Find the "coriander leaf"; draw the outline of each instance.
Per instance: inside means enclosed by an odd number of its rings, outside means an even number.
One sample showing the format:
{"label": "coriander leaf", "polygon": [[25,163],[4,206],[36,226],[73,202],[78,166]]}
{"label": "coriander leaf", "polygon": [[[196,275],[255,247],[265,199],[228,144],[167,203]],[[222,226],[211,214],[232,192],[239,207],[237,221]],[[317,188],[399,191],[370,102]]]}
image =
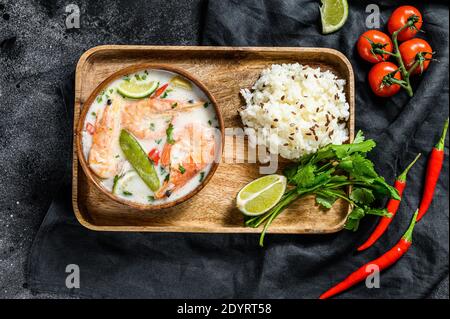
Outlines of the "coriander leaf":
{"label": "coriander leaf", "polygon": [[353,178],[358,179],[363,179],[368,183],[372,183],[374,178],[377,178],[378,176],[371,161],[365,158],[361,154],[357,153],[343,159],[338,167],[348,172]]}
{"label": "coriander leaf", "polygon": [[353,142],[354,144],[358,144],[359,143],[364,142],[365,138],[365,137],[362,131],[360,129],[357,133]]}
{"label": "coriander leaf", "polygon": [[330,209],[335,202],[337,198],[337,197],[330,193],[326,192],[321,192],[319,191],[316,195],[316,203],[324,207],[325,208]]}
{"label": "coriander leaf", "polygon": [[377,216],[386,217],[392,217],[392,214],[387,211],[387,209],[381,209],[369,208],[366,212],[366,214],[377,215]]}
{"label": "coriander leaf", "polygon": [[331,175],[330,183],[339,183],[346,182],[348,181],[348,177],[344,175],[333,175],[332,177]]}
{"label": "coriander leaf", "polygon": [[283,174],[287,177],[289,183],[291,183],[292,178],[294,177],[297,171],[298,165],[296,164],[286,166],[283,170]]}
{"label": "coriander leaf", "polygon": [[348,230],[353,231],[357,231],[357,230],[359,226],[359,219],[352,219],[348,218],[344,226],[345,229]]}
{"label": "coriander leaf", "polygon": [[339,159],[342,159],[346,157],[355,153],[366,153],[372,150],[376,145],[376,143],[372,140],[366,140],[366,141],[359,143],[348,144],[336,145],[332,145],[331,148]]}
{"label": "coriander leaf", "polygon": [[176,143],[175,142],[175,140],[173,138],[173,133],[174,127],[172,123],[171,122],[166,130],[167,142],[167,143],[172,144]]}
{"label": "coriander leaf", "polygon": [[359,226],[359,222],[365,215],[364,209],[358,206],[355,206],[351,213],[350,213],[344,226],[346,228],[344,229],[355,231],[357,230]]}
{"label": "coriander leaf", "polygon": [[392,186],[386,183],[383,177],[382,176],[378,176],[374,181],[372,186],[377,193],[379,194],[388,195],[392,198],[397,200],[401,200],[401,198],[399,195],[397,190]]}
{"label": "coriander leaf", "polygon": [[318,152],[314,155],[316,156],[311,156],[305,157],[302,161],[303,164],[303,161],[307,162],[311,161],[315,163],[325,160],[330,159],[332,159],[336,157],[333,149],[333,145],[330,144],[318,150]]}
{"label": "coriander leaf", "polygon": [[307,165],[299,168],[291,180],[297,187],[306,188],[313,185],[316,177],[314,173],[315,169],[315,165],[309,164]]}
{"label": "coriander leaf", "polygon": [[371,204],[375,199],[375,198],[371,190],[366,188],[354,187],[350,195],[350,199],[357,203],[364,204]]}

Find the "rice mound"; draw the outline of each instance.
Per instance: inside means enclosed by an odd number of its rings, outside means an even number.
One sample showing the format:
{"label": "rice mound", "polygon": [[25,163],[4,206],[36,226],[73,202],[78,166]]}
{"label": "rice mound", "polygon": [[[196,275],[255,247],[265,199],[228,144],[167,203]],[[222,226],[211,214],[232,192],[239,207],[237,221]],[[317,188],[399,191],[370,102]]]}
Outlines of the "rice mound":
{"label": "rice mound", "polygon": [[239,111],[246,133],[249,137],[249,143],[254,147],[258,144],[266,147],[273,154],[278,154],[287,159],[297,159],[304,155],[317,151],[320,147],[330,144],[341,144],[349,139],[346,123],[349,117],[349,108],[344,92],[345,80],[339,79],[331,71],[323,71],[296,63],[292,64],[273,65],[262,71],[260,78],[254,84],[251,91],[247,89],[241,89],[241,93],[246,103]]}

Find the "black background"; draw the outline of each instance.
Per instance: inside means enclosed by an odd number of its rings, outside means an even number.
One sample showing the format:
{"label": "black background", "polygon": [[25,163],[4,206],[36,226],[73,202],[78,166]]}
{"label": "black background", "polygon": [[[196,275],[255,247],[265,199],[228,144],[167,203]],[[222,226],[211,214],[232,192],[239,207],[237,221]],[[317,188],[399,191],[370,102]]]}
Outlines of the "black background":
{"label": "black background", "polygon": [[[0,166],[5,173],[0,185],[4,197],[0,198],[2,211],[1,259],[0,296],[13,297],[26,297],[30,294],[22,287],[25,256],[32,238],[52,196],[59,191],[60,180],[66,175],[70,146],[70,131],[59,92],[69,92],[60,85],[72,73],[77,59],[84,50],[95,45],[108,43],[139,44],[196,44],[201,35],[199,31],[204,22],[203,42],[215,45],[278,45],[334,47],[345,53],[352,62],[356,74],[357,101],[357,126],[381,145],[372,156],[381,172],[390,181],[420,151],[427,152],[437,139],[444,119],[448,114],[448,7],[433,2],[425,7],[419,5],[428,23],[424,27],[428,40],[439,53],[440,63],[432,65],[426,75],[427,80],[414,83],[418,93],[410,101],[404,93],[388,100],[376,99],[368,90],[365,81],[368,66],[358,59],[353,48],[358,35],[364,31],[365,7],[370,1],[361,1],[351,8],[349,20],[342,30],[330,36],[321,36],[317,1],[210,1],[208,7],[205,1],[153,1],[80,3],[82,14],[82,26],[80,30],[64,33],[64,2],[19,2],[0,7],[10,17],[0,23],[1,49],[0,66],[7,71],[1,74],[2,114],[9,114],[0,118]],[[370,252],[354,255],[354,246],[364,240],[375,219],[366,220],[357,234],[345,232],[324,236],[267,236],[267,249],[262,250],[256,245],[257,235],[99,234],[84,230],[74,221],[70,206],[57,206],[46,222],[48,236],[42,236],[44,249],[35,251],[35,269],[32,284],[35,289],[59,293],[63,296],[136,297],[302,297],[313,298],[358,266],[388,249],[401,235],[420,196],[425,162],[423,158],[411,176],[403,205],[390,230]],[[382,275],[382,289],[374,291],[360,285],[342,296],[391,298],[448,297],[448,159],[431,212],[416,231],[414,248],[397,265]],[[73,256],[70,262],[79,263],[84,273],[84,287],[77,292],[65,293],[62,264],[70,263],[54,256]],[[395,2],[380,1],[384,24]]]}

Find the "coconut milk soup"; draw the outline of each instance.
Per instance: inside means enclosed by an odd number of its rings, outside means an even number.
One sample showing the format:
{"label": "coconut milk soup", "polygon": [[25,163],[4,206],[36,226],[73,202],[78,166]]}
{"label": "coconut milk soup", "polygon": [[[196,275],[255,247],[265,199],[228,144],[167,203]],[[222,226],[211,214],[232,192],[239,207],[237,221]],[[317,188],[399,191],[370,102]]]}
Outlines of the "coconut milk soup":
{"label": "coconut milk soup", "polygon": [[220,137],[219,124],[214,107],[206,96],[194,83],[179,75],[168,71],[148,69],[137,72],[115,80],[103,91],[89,107],[82,133],[82,141],[83,153],[90,169],[101,181],[102,186],[120,199],[147,205],[154,205],[174,201],[194,191],[208,174],[220,148]]}

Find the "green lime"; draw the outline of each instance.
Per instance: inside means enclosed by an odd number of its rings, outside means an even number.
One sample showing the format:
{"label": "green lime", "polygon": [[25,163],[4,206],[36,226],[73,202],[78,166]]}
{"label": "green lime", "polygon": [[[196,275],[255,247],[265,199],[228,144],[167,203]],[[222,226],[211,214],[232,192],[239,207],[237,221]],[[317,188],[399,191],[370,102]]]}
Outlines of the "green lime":
{"label": "green lime", "polygon": [[236,200],[238,209],[244,214],[248,216],[257,216],[263,214],[272,208],[278,203],[285,191],[287,182],[285,177],[281,175],[269,175],[257,179],[251,182],[241,189],[237,196]]}
{"label": "green lime", "polygon": [[323,34],[328,34],[336,31],[340,29],[345,23],[347,19],[348,15],[348,5],[347,0],[321,0],[322,4],[320,8],[321,17],[322,25],[322,30]]}
{"label": "green lime", "polygon": [[123,96],[129,98],[137,99],[144,98],[152,94],[158,87],[159,83],[155,81],[147,82],[141,81],[137,81],[133,80],[125,80],[118,86],[117,91]]}

